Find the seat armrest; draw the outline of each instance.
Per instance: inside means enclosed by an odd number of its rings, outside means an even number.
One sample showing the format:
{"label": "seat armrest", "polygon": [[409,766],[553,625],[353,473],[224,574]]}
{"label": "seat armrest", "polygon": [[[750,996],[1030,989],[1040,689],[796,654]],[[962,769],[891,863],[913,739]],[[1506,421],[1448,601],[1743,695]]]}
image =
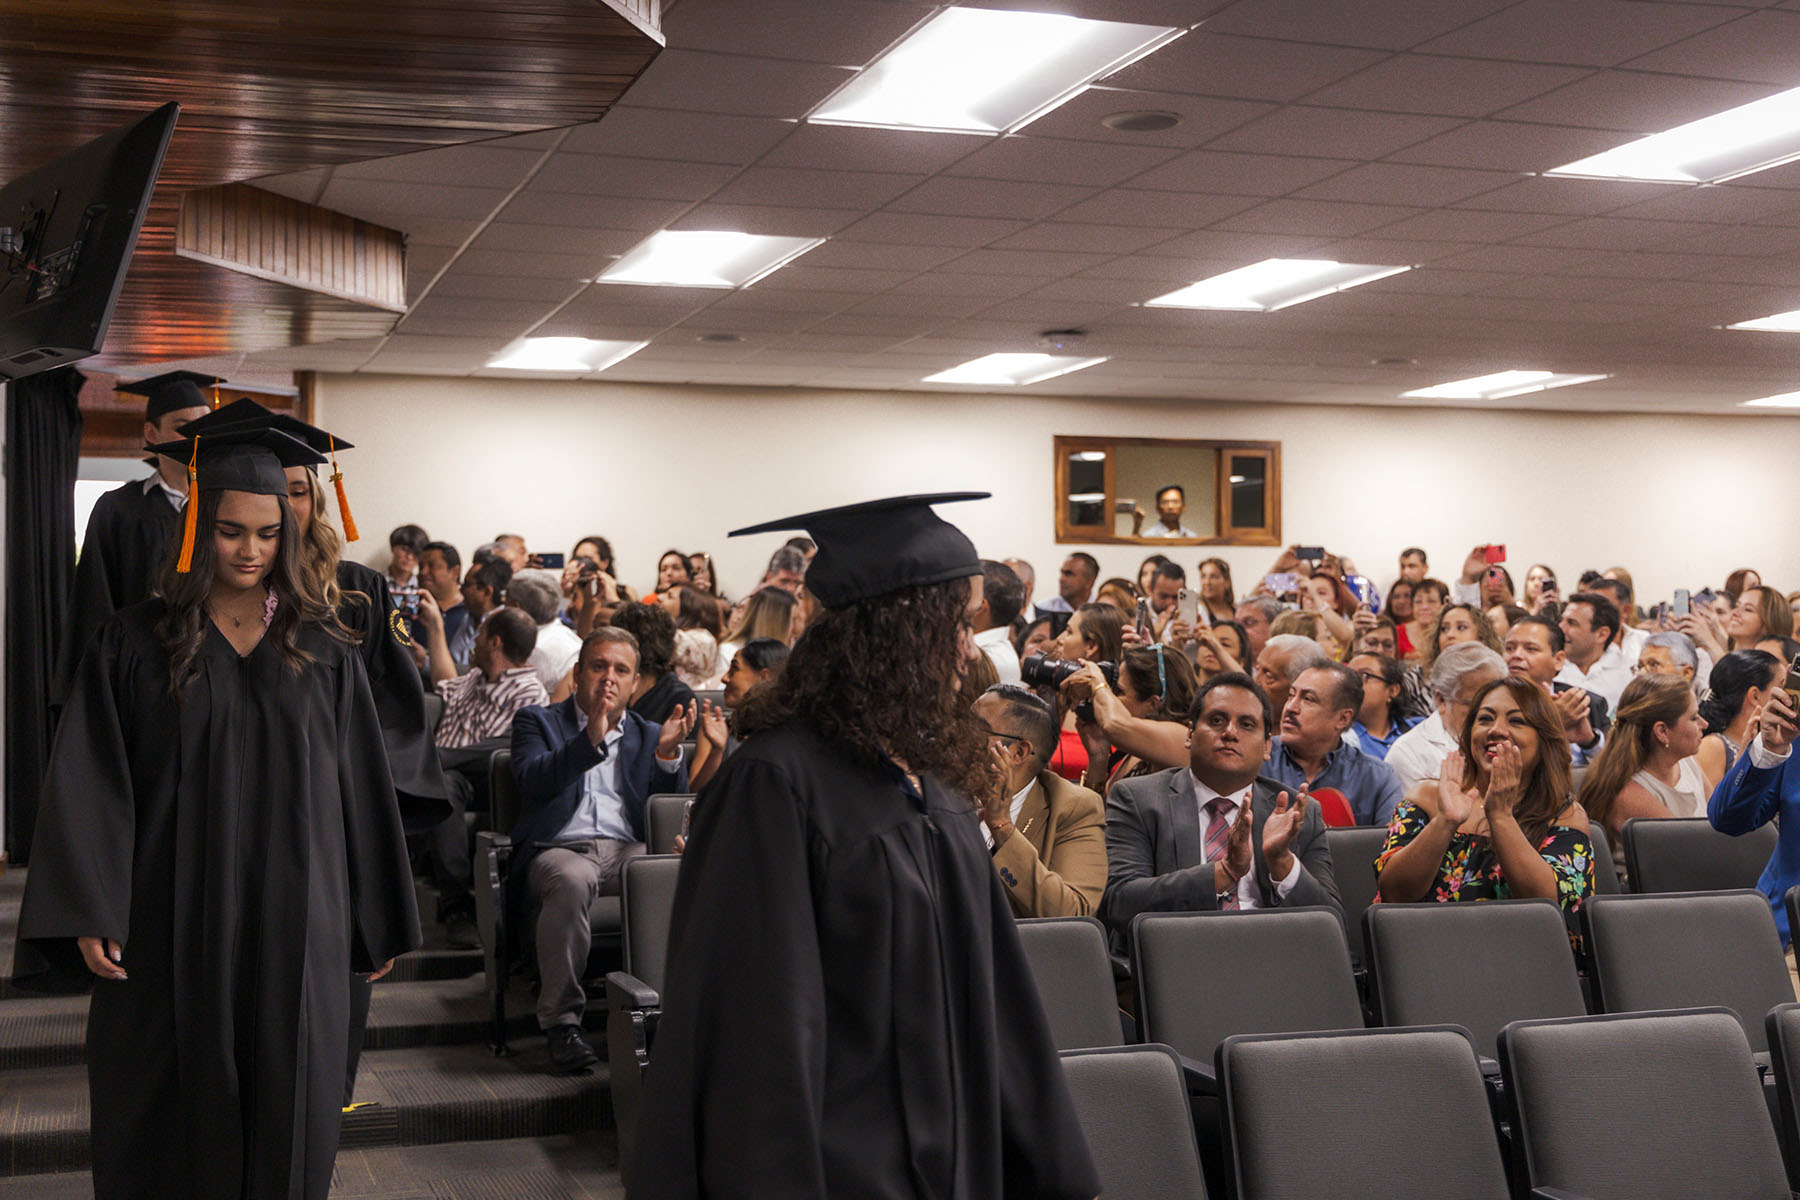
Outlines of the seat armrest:
{"label": "seat armrest", "polygon": [[1571,1192],[1559,1188],[1545,1187],[1533,1188],[1530,1194],[1530,1200],[1590,1200],[1585,1195]]}
{"label": "seat armrest", "polygon": [[660,997],[657,990],[625,971],[613,971],[605,979],[608,1009],[635,1009],[642,1010],[657,1009],[660,1005]]}
{"label": "seat armrest", "polygon": [[1500,1065],[1497,1060],[1478,1055],[1479,1068],[1484,1078],[1498,1078],[1502,1074]]}
{"label": "seat armrest", "polygon": [[1216,1076],[1211,1065],[1182,1055],[1179,1057],[1187,1089],[1190,1095],[1217,1096],[1219,1093]]}

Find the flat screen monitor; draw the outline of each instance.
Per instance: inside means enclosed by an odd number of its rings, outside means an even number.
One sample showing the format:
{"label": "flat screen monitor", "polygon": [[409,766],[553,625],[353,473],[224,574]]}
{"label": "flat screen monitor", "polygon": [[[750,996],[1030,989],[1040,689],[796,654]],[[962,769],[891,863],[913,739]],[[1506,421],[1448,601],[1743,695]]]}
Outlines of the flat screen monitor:
{"label": "flat screen monitor", "polygon": [[0,380],[18,378],[85,359],[101,349],[179,112],[178,104],[168,103],[130,125],[100,137],[0,188]]}

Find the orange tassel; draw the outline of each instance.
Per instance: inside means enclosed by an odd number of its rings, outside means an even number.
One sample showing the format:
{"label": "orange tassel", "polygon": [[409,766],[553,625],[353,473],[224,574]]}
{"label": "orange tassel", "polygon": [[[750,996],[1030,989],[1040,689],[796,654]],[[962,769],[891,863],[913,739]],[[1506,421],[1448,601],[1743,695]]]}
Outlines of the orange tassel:
{"label": "orange tassel", "polygon": [[335,459],[335,437],[330,438],[331,452],[332,478],[340,510],[346,541],[353,542],[359,540],[359,534],[349,506],[341,471]]}
{"label": "orange tassel", "polygon": [[196,537],[197,509],[197,456],[199,436],[195,436],[188,469],[189,487],[184,512],[183,538],[176,570],[180,573],[188,573],[191,569]]}

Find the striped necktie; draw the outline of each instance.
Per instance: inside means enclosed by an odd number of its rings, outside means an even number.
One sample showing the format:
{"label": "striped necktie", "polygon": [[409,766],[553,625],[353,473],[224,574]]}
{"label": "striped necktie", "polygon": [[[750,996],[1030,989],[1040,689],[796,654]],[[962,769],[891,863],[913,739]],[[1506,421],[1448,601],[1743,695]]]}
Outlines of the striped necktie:
{"label": "striped necktie", "polygon": [[[1211,819],[1204,842],[1204,861],[1209,863],[1225,860],[1236,805],[1234,801],[1225,797],[1215,797],[1205,805]],[[1233,910],[1239,908],[1239,898],[1235,886],[1229,894],[1220,900],[1220,909]]]}

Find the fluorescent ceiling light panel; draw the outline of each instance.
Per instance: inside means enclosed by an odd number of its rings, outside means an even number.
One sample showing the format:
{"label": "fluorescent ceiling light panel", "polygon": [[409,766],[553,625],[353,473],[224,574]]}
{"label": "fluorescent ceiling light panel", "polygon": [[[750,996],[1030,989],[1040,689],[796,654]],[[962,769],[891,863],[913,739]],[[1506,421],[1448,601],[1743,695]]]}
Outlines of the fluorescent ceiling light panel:
{"label": "fluorescent ceiling light panel", "polygon": [[1023,386],[1040,382],[1107,361],[1107,357],[1086,357],[1060,356],[1038,353],[993,353],[923,378],[923,382],[985,386]]}
{"label": "fluorescent ceiling light panel", "polygon": [[1178,290],[1145,302],[1145,306],[1271,312],[1406,271],[1411,267],[1344,263],[1326,260],[1270,259],[1205,279]]}
{"label": "fluorescent ceiling light panel", "polygon": [[1084,19],[1058,14],[950,7],[925,21],[823,101],[806,119],[815,123],[990,134],[1016,131],[1061,104],[1091,84],[1181,36],[1185,29]]}
{"label": "fluorescent ceiling light panel", "polygon": [[648,345],[647,341],[598,340],[575,337],[539,337],[521,339],[485,365],[490,369],[585,374],[601,371],[623,360]]}
{"label": "fluorescent ceiling light panel", "polygon": [[1609,378],[1607,374],[1562,374],[1546,371],[1511,370],[1447,383],[1401,393],[1403,397],[1479,400],[1494,400]]}
{"label": "fluorescent ceiling light panel", "polygon": [[1724,328],[1735,330],[1768,331],[1777,332],[1800,332],[1800,309],[1728,325]]}
{"label": "fluorescent ceiling light panel", "polygon": [[1774,167],[1800,158],[1800,91],[1799,87],[1653,135],[1549,171],[1547,175],[1685,183],[1717,183]]}
{"label": "fluorescent ceiling light panel", "polygon": [[823,238],[781,237],[722,231],[659,231],[616,260],[595,281],[605,283],[724,288],[742,288],[753,283],[824,242]]}
{"label": "fluorescent ceiling light panel", "polygon": [[1800,392],[1789,392],[1741,402],[1740,406],[1750,408],[1787,409],[1800,409]]}

